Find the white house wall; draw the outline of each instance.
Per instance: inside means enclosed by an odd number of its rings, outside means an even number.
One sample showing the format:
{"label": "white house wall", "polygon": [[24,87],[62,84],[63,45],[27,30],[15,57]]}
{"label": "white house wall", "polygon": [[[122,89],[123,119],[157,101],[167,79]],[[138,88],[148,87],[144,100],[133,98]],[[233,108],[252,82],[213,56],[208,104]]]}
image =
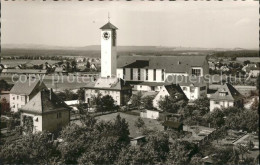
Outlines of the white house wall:
{"label": "white house wall", "polygon": [[159,92],[155,97],[153,100],[153,104],[154,108],[160,109],[159,106],[158,101],[166,96],[169,96],[169,94],[165,87],[163,86],[161,90]]}
{"label": "white house wall", "polygon": [[211,113],[215,108],[220,108],[218,109],[232,107],[234,106],[234,102],[230,101],[219,101],[218,100],[219,104],[216,104],[216,101],[212,100],[210,100],[210,109]]}
{"label": "white house wall", "polygon": [[[18,112],[18,109],[25,105],[29,100],[29,96],[22,95],[10,94],[10,107],[12,112]],[[18,95],[18,99],[17,97]]]}

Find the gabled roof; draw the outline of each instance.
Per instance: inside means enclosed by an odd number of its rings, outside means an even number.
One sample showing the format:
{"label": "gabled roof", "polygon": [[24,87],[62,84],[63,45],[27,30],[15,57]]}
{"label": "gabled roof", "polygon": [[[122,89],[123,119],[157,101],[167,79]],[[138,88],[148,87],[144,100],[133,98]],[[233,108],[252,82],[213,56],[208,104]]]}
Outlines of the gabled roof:
{"label": "gabled roof", "polygon": [[[222,85],[218,88],[217,92],[213,94],[212,95],[210,98],[212,100],[216,100],[216,101],[220,100],[224,100],[233,101],[238,99],[243,98],[243,94],[242,96],[231,84],[227,83],[223,85]],[[226,95],[220,95],[220,93],[224,93]]]}
{"label": "gabled roof", "polygon": [[70,108],[60,99],[50,90],[44,89],[39,92],[24,106],[20,109],[23,112],[40,114],[54,112],[62,110],[69,110]]}
{"label": "gabled roof", "polygon": [[45,88],[45,89],[47,88],[43,82],[38,79],[37,80],[33,79],[27,79],[25,82],[21,81],[19,81],[16,83],[15,84],[11,90],[10,89],[10,94],[24,95],[28,95],[27,96],[33,93],[33,92],[37,92]]}
{"label": "gabled roof", "polygon": [[168,92],[171,97],[175,97],[177,93],[178,94],[181,94],[185,100],[189,100],[188,99],[185,94],[181,88],[178,84],[173,84],[169,85],[166,85],[164,86],[165,88]]}
{"label": "gabled roof", "polygon": [[131,86],[123,80],[120,78],[111,78],[113,77],[107,78],[102,78],[102,77],[98,79],[94,82],[92,82],[88,83],[86,87],[84,88],[95,89],[102,89],[106,90],[104,89],[111,90],[118,90],[131,89]]}
{"label": "gabled roof", "polygon": [[200,67],[204,65],[204,63],[208,63],[207,62],[206,56],[119,56],[118,60],[117,61],[117,67],[120,68],[134,68],[155,69],[165,69],[166,74],[167,73],[188,73],[191,71],[191,67]]}
{"label": "gabled roof", "polygon": [[114,25],[109,22],[108,23],[101,27],[100,29],[110,29],[117,30],[118,28],[114,26]]}

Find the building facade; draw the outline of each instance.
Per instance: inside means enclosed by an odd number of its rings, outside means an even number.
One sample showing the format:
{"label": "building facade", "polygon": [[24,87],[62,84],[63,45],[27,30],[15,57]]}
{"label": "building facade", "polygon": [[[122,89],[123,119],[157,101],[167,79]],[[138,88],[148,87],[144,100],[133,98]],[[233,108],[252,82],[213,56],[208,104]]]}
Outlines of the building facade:
{"label": "building facade", "polygon": [[182,90],[180,86],[175,84],[171,84],[169,85],[164,85],[157,95],[155,97],[153,100],[153,107],[159,110],[160,110],[158,102],[166,96],[169,96],[174,98],[178,97],[182,97],[184,101],[185,100],[188,100],[185,94]]}
{"label": "building facade", "polygon": [[92,100],[94,96],[96,96],[100,93],[102,96],[109,95],[114,99],[116,105],[125,105],[129,98],[131,97],[132,93],[132,88],[129,84],[125,84],[123,80],[122,79],[114,78],[99,78],[96,82],[93,83],[89,83],[85,89],[85,102],[89,104],[90,105]]}
{"label": "building facade", "polygon": [[60,130],[70,122],[70,108],[52,92],[52,90],[43,89],[34,96],[26,105],[21,108],[20,107],[21,117],[21,125],[29,131],[33,132],[33,133],[42,131],[55,132]]}
{"label": "building facade", "polygon": [[231,84],[227,83],[225,84],[220,86],[216,92],[212,95],[210,97],[210,110],[211,112],[215,110],[213,109],[219,108],[219,109],[231,107],[235,106],[238,107],[243,107],[244,103],[243,102],[243,97]]}
{"label": "building facade", "polygon": [[39,80],[34,79],[32,80],[28,79],[25,81],[18,81],[13,87],[10,92],[10,108],[12,112],[18,112],[18,109],[21,108],[35,96],[39,91],[43,89],[47,89],[47,88],[43,82]]}

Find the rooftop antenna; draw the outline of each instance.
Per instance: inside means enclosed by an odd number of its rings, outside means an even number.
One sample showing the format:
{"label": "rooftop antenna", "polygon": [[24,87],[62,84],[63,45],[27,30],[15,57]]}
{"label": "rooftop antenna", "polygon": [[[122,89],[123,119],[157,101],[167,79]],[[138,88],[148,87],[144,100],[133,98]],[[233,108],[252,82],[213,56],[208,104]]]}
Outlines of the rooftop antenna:
{"label": "rooftop antenna", "polygon": [[110,22],[110,16],[108,11],[108,22]]}

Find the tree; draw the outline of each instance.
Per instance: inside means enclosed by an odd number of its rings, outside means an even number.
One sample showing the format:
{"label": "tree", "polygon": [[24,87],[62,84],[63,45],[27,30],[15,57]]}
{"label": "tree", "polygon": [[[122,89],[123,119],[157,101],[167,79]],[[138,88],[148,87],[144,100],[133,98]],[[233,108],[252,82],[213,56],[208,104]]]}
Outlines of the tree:
{"label": "tree", "polygon": [[258,75],[257,78],[256,84],[257,86],[258,91],[259,89],[260,79],[260,75]]}
{"label": "tree", "polygon": [[134,125],[139,129],[145,126],[145,124],[142,118],[139,117],[135,122],[135,124]]}
{"label": "tree", "polygon": [[[58,145],[58,150],[60,151],[61,155],[61,159],[62,163],[71,164],[77,164],[77,160],[89,147],[94,140],[95,140],[96,136],[95,132],[92,131],[87,128],[89,127],[83,126],[79,126],[75,124],[73,124],[64,128],[61,132],[60,137],[63,141],[63,142]],[[77,140],[75,140],[75,137],[77,137]]]}
{"label": "tree", "polygon": [[143,97],[141,98],[141,102],[142,102],[145,109],[153,109],[153,97],[149,96],[145,96],[147,97]]}
{"label": "tree", "polygon": [[50,138],[46,132],[42,132],[40,133],[21,135],[18,140],[7,141],[1,148],[0,155],[2,163],[7,164],[50,164],[54,163],[52,161],[56,155],[57,152],[53,144],[50,140]]}
{"label": "tree", "polygon": [[80,120],[82,124],[89,128],[93,128],[97,121],[94,117],[87,113],[82,113],[80,116]]}
{"label": "tree", "polygon": [[90,63],[89,61],[86,61],[86,68],[89,69],[90,69],[91,64]]}
{"label": "tree", "polygon": [[177,113],[180,108],[185,106],[187,102],[180,97],[176,97],[167,96],[163,97],[158,101],[159,108],[166,112],[175,113]]}
{"label": "tree", "polygon": [[1,79],[0,82],[0,91],[6,90],[10,90],[12,86],[13,85],[8,84],[5,80]]}
{"label": "tree", "polygon": [[129,134],[130,136],[129,128],[128,124],[124,118],[120,118],[122,117],[118,114],[116,117],[115,121],[114,122],[113,131],[114,129],[114,135],[119,137],[118,142],[128,144],[130,141]]}
{"label": "tree", "polygon": [[116,163],[117,164],[123,165],[138,164],[154,164],[163,163],[166,161],[169,150],[169,138],[167,135],[160,132],[158,132],[154,134],[147,137],[147,142],[140,146],[132,147],[134,146],[129,146],[121,151],[118,159]]}
{"label": "tree", "polygon": [[256,98],[255,98],[250,108],[253,110],[258,110],[259,106],[259,100]]}
{"label": "tree", "polygon": [[209,116],[208,121],[213,124],[214,127],[219,127],[223,126],[225,122],[224,115],[223,111],[217,108],[212,111],[214,112],[211,112]]}
{"label": "tree", "polygon": [[133,94],[131,100],[131,102],[133,106],[138,108],[139,111],[141,109],[142,101],[141,103],[142,97],[142,93],[140,91],[136,94]]}
{"label": "tree", "polygon": [[115,107],[116,109],[114,98],[113,100],[112,96],[108,95],[106,95],[102,97],[101,100],[101,105],[100,105],[102,109],[102,113],[104,111],[111,111],[115,110]]}
{"label": "tree", "polygon": [[75,72],[76,70],[76,68],[77,64],[75,60],[71,61],[72,72]]}
{"label": "tree", "polygon": [[210,105],[210,101],[209,98],[207,98],[206,96],[195,100],[194,103],[194,109],[199,110],[201,115],[205,115],[206,114],[210,111],[209,109]]}
{"label": "tree", "polygon": [[251,61],[247,60],[242,63],[245,65],[250,64],[250,62]]}
{"label": "tree", "polygon": [[167,161],[167,164],[189,164],[190,161],[193,156],[194,155],[198,153],[198,149],[196,145],[192,143],[185,141],[174,141],[170,146],[170,150]]}
{"label": "tree", "polygon": [[77,92],[78,98],[78,100],[83,101],[85,100],[85,92],[84,88],[80,88]]}
{"label": "tree", "polygon": [[215,148],[214,152],[214,156],[212,156],[212,160],[216,163],[214,164],[238,164],[239,158],[239,153],[235,150],[233,150],[233,149],[229,147],[224,147],[226,148]]}
{"label": "tree", "polygon": [[10,131],[14,129],[15,127],[15,120],[12,118],[10,118],[7,122],[7,129]]}

